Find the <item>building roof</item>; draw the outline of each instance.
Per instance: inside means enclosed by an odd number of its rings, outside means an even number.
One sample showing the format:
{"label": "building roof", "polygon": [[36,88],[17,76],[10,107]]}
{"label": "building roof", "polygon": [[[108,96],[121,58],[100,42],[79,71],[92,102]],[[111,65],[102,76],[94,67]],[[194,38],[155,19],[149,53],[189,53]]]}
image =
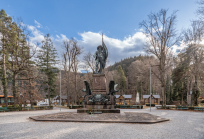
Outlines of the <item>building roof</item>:
{"label": "building roof", "polygon": [[[61,95],[61,98],[63,99],[67,99],[67,96],[63,95]],[[54,99],[58,99],[58,98],[60,95],[58,95],[53,98]]]}
{"label": "building roof", "polygon": [[[122,95],[125,99],[127,99],[130,98],[128,99],[132,98],[132,95]],[[121,95],[115,95],[116,99],[118,99]]]}
{"label": "building roof", "polygon": [[[151,96],[149,95],[143,95],[143,98],[149,98]],[[155,98],[160,98],[160,95],[151,95]]]}
{"label": "building roof", "polygon": [[[14,96],[7,96],[8,98],[12,98]],[[0,95],[0,97],[4,97],[4,95]]]}

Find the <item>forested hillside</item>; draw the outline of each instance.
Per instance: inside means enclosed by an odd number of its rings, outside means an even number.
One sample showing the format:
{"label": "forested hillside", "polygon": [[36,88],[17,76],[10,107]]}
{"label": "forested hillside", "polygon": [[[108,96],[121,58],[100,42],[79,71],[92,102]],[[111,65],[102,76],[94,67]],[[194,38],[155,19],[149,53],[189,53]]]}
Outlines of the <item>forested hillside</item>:
{"label": "forested hillside", "polygon": [[151,57],[147,55],[144,56],[140,55],[138,56],[130,57],[123,59],[122,58],[120,62],[115,62],[115,64],[111,66],[110,66],[107,68],[109,72],[110,71],[117,70],[117,69],[120,64],[125,74],[126,77],[128,74],[128,68],[132,63],[133,62],[137,60],[144,60],[142,59],[147,58]]}

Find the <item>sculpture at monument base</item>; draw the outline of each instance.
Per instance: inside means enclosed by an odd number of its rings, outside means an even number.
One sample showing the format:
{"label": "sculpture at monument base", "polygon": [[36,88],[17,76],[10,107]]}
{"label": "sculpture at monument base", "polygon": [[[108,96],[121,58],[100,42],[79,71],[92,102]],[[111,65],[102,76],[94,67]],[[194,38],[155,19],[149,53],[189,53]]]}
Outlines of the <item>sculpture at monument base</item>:
{"label": "sculpture at monument base", "polygon": [[84,81],[86,87],[87,88],[82,90],[82,91],[87,93],[86,94],[84,97],[84,102],[85,108],[91,108],[95,109],[93,108],[99,109],[97,108],[102,109],[115,109],[116,101],[116,97],[112,94],[118,91],[114,89],[114,86],[116,87],[117,85],[118,84],[114,85],[114,81],[110,81],[109,86],[109,92],[105,94],[92,94],[92,91],[91,91],[89,83],[86,81]]}

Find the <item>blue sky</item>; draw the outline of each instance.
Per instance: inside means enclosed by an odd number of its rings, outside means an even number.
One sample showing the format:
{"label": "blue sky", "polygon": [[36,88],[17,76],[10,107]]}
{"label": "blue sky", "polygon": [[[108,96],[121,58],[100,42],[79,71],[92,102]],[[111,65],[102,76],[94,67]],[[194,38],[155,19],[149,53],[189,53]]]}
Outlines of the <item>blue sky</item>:
{"label": "blue sky", "polygon": [[[110,52],[109,63],[112,64],[126,57],[142,54],[144,54],[143,49],[142,51],[144,37],[140,31],[139,24],[141,21],[147,19],[147,15],[151,12],[158,12],[162,8],[169,9],[169,15],[175,10],[178,10],[177,15],[177,28],[179,33],[184,28],[190,27],[190,20],[199,18],[195,13],[199,6],[195,0],[32,0],[0,0],[0,9],[4,9],[8,15],[16,17],[22,17],[24,24],[28,25],[32,33],[31,41],[34,43],[42,40],[43,36],[48,33],[51,35],[55,46],[59,52],[61,51],[60,46],[63,39],[74,37],[78,40],[80,45],[84,48],[85,52],[91,51],[93,54],[95,51],[97,46],[101,44],[100,34],[104,32],[104,40]],[[134,46],[130,45],[134,43]]]}

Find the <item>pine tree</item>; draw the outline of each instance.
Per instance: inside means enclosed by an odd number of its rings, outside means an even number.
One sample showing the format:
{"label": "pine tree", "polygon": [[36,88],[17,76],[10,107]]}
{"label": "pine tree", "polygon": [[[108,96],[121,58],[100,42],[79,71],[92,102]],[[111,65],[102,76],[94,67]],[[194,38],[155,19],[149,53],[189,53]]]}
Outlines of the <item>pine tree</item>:
{"label": "pine tree", "polygon": [[2,79],[3,90],[5,101],[6,108],[8,106],[7,97],[8,93],[7,88],[7,76],[6,71],[7,71],[6,67],[6,63],[8,59],[8,55],[7,50],[8,43],[9,43],[7,38],[8,38],[9,29],[9,25],[11,24],[12,19],[11,17],[7,17],[7,15],[3,9],[0,12],[0,32],[1,36],[0,45],[1,46],[0,55],[2,55],[2,59],[1,63],[2,67],[1,69],[2,75],[3,75],[1,79]]}
{"label": "pine tree", "polygon": [[56,50],[53,46],[53,44],[51,38],[50,39],[49,35],[48,33],[45,37],[44,35],[44,40],[42,42],[42,46],[40,52],[39,50],[38,59],[38,65],[41,71],[44,72],[47,77],[47,81],[45,83],[47,84],[47,88],[44,89],[47,90],[48,93],[49,105],[51,105],[50,98],[52,96],[55,94],[55,87],[56,87],[54,83],[55,83],[55,78],[56,80],[58,70],[56,66],[55,68],[55,64],[56,64],[58,60],[56,60],[57,56]]}
{"label": "pine tree", "polygon": [[126,86],[126,79],[125,81],[126,78],[123,70],[120,64],[117,69],[118,73],[120,77],[119,79],[120,89],[121,90],[124,92],[125,92]]}

